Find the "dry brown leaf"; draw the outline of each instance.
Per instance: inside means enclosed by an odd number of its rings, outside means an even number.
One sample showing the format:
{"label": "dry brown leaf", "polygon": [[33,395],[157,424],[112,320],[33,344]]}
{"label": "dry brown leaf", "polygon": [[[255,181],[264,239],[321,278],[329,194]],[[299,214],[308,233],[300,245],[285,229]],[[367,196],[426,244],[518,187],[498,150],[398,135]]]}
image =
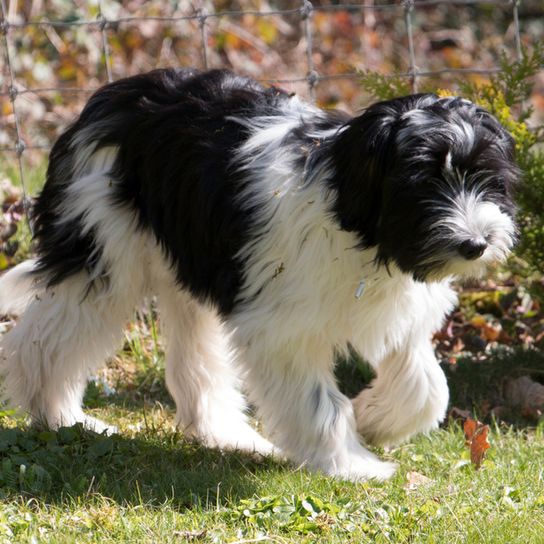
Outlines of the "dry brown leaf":
{"label": "dry brown leaf", "polygon": [[522,376],[516,379],[506,380],[504,389],[506,400],[512,406],[521,408],[521,412],[523,416],[533,419],[539,419],[544,411],[544,385],[535,381],[529,376]]}
{"label": "dry brown leaf", "polygon": [[414,471],[407,472],[407,481],[404,488],[407,492],[411,492],[416,490],[417,488],[431,484],[433,480],[422,474],[418,472]]}
{"label": "dry brown leaf", "polygon": [[460,420],[464,421],[469,418],[470,418],[471,413],[467,410],[462,409],[455,406],[453,406],[448,415],[448,419]]}
{"label": "dry brown leaf", "polygon": [[463,428],[465,435],[466,444],[469,448],[471,461],[476,469],[480,468],[488,448],[490,448],[490,444],[488,440],[489,426],[485,425],[469,417],[465,420]]}

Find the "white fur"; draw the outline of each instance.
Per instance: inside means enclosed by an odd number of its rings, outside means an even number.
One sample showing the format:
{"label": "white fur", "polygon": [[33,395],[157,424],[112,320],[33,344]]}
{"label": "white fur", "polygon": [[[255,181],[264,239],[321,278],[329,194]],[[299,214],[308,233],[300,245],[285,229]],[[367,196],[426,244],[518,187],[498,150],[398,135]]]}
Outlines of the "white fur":
{"label": "white fur", "polygon": [[177,406],[176,424],[183,431],[210,446],[231,449],[238,449],[268,454],[273,452],[272,444],[263,438],[248,424],[245,412],[245,401],[239,390],[239,379],[235,362],[236,355],[230,344],[228,336],[214,309],[198,302],[177,286],[167,264],[157,255],[154,276],[159,281],[157,290],[160,312],[164,322],[165,335],[167,339],[166,384]]}
{"label": "white fur", "polygon": [[89,155],[97,166],[86,168],[84,185],[77,179],[71,187],[72,193],[81,188],[79,194],[68,200],[71,209],[62,210],[67,217],[76,206],[86,210],[85,230],[94,226],[103,249],[104,268],[108,270],[107,289],[89,288],[91,279],[85,271],[73,276],[57,287],[47,288],[36,286],[27,301],[17,325],[2,338],[0,357],[0,372],[3,377],[2,389],[10,402],[28,412],[33,418],[50,426],[70,425],[79,420],[98,430],[103,430],[107,426],[84,415],[81,409],[81,401],[87,379],[104,359],[112,354],[122,337],[122,327],[130,317],[133,309],[147,290],[146,279],[140,274],[129,274],[143,265],[137,262],[146,252],[147,239],[135,231],[135,215],[130,210],[114,209],[108,191],[109,178],[107,174],[116,155],[110,152],[107,161],[102,154]]}
{"label": "white fur", "polygon": [[[467,122],[459,118],[455,122],[444,124],[440,118],[429,114],[429,112],[422,109],[412,109],[402,115],[402,119],[407,119],[409,123],[398,131],[397,136],[397,141],[400,151],[404,150],[423,134],[430,134],[439,131],[442,136],[447,135],[452,142],[456,142],[467,154],[473,148],[475,140],[475,135],[473,127]],[[416,154],[413,159],[415,161],[419,160]]]}
{"label": "white fur", "polygon": [[0,278],[0,313],[17,316],[22,313],[32,297],[35,287],[31,273],[35,266],[35,260],[28,260],[11,269]]}
{"label": "white fur", "polygon": [[[295,166],[288,155],[277,156],[273,147],[261,139],[258,146],[251,139],[242,154],[246,153],[254,182],[243,201],[262,210],[264,220],[269,227],[265,235],[241,253],[248,263],[248,273],[241,298],[250,301],[241,306],[232,318],[233,338],[241,352],[241,360],[247,371],[247,389],[251,401],[256,404],[268,435],[290,458],[330,474],[354,480],[372,478],[382,479],[390,476],[394,468],[391,463],[383,463],[361,445],[355,426],[366,436],[379,442],[397,442],[416,432],[433,428],[443,418],[448,397],[444,377],[430,347],[430,336],[454,304],[455,296],[446,282],[431,285],[419,284],[391,266],[391,275],[374,265],[375,250],[360,251],[356,236],[339,229],[327,213],[333,196],[327,192],[322,179],[301,188]],[[366,392],[352,404],[338,391],[333,374],[334,349],[344,347],[349,340],[378,371],[378,378],[372,390],[381,401],[369,412]],[[359,301],[354,295],[362,277],[367,286]],[[387,381],[400,372],[398,383],[389,390]],[[390,425],[391,413],[398,416],[398,424]],[[325,169],[320,176],[331,175]],[[404,385],[403,395],[397,395]]]}
{"label": "white fur", "polygon": [[[214,308],[192,298],[177,285],[170,266],[153,239],[140,231],[133,211],[116,206],[112,199],[114,181],[109,174],[117,152],[114,147],[96,151],[81,138],[73,144],[76,150],[75,175],[62,211],[63,220],[83,216],[84,232],[92,230],[101,249],[101,262],[92,277],[83,272],[50,289],[24,283],[16,295],[19,323],[1,339],[0,370],[8,399],[51,427],[80,421],[99,430],[104,426],[81,412],[81,399],[87,378],[118,345],[124,323],[144,296],[157,295],[168,341],[165,381],[177,405],[176,422],[186,433],[212,446],[270,453],[273,446],[249,426],[238,384],[242,376],[249,399],[255,404],[269,439],[294,461],[343,479],[387,479],[394,471],[394,464],[381,461],[361,444],[360,436],[376,444],[393,444],[435,427],[444,416],[448,395],[445,378],[433,354],[430,338],[457,300],[446,278],[431,284],[418,283],[391,264],[389,270],[375,265],[375,249],[359,250],[356,236],[339,228],[329,213],[333,197],[325,182],[332,173],[326,163],[307,180],[290,154],[280,151],[279,141],[307,115],[314,118],[318,110],[292,99],[282,119],[237,120],[254,132],[239,156],[253,180],[239,202],[260,210],[259,222],[269,227],[239,253],[246,265],[245,282],[236,308],[226,324],[220,321]],[[453,231],[460,228],[494,237],[496,247],[481,262],[501,255],[508,249],[514,229],[495,206],[468,194],[442,222]],[[363,391],[352,403],[338,391],[333,372],[334,352],[351,343],[378,372],[372,387]],[[0,285],[0,291],[33,267],[31,262],[9,274]],[[354,296],[362,279],[366,287],[359,299]]]}
{"label": "white fur", "polygon": [[[76,168],[76,177],[70,185],[61,215],[64,221],[84,215],[84,233],[93,229],[102,251],[102,262],[93,275],[81,273],[63,281],[61,285],[47,289],[35,285],[27,279],[35,263],[30,260],[4,275],[0,287],[5,312],[15,306],[21,317],[16,326],[1,339],[0,369],[4,399],[28,412],[34,420],[54,428],[79,421],[97,431],[114,431],[114,428],[84,414],[81,408],[82,397],[88,377],[94,374],[98,365],[114,352],[122,337],[123,326],[146,295],[157,294],[165,321],[168,340],[166,378],[168,387],[177,405],[176,423],[188,434],[211,446],[252,451],[268,454],[273,451],[272,445],[251,428],[244,413],[246,403],[237,388],[238,379],[227,335],[214,310],[194,300],[177,286],[169,265],[154,241],[136,229],[136,217],[132,211],[115,206],[112,199],[113,182],[109,174],[116,156],[116,148],[105,148],[93,154],[87,145],[81,149]],[[90,288],[92,280],[98,280],[97,286]]]}
{"label": "white fur", "polygon": [[[438,233],[435,238],[441,236],[450,241],[456,241],[460,244],[465,240],[470,239],[481,240],[487,243],[487,248],[479,259],[472,261],[464,259],[458,253],[454,252],[443,256],[447,259],[447,265],[436,271],[436,277],[453,276],[464,276],[481,277],[485,272],[489,264],[505,261],[513,245],[515,237],[515,226],[511,218],[501,210],[495,203],[484,200],[485,192],[476,192],[468,190],[456,191],[455,196],[451,196],[447,206],[436,207],[438,219],[429,227]],[[431,259],[436,259],[438,255],[434,255]]]}

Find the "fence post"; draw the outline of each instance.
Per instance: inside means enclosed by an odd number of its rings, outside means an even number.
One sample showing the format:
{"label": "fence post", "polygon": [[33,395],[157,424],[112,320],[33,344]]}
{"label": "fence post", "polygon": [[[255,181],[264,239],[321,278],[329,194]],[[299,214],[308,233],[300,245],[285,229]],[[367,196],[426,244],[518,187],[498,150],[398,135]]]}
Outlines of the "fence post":
{"label": "fence post", "polygon": [[414,0],[403,0],[405,24],[408,38],[409,60],[409,71],[412,92],[417,93],[417,71],[413,38],[412,18],[412,14],[414,7]]}
{"label": "fence post", "polygon": [[23,194],[23,208],[30,228],[32,227],[28,221],[28,214],[30,203],[27,193],[24,172],[22,156],[26,148],[25,142],[22,138],[22,134],[16,103],[18,92],[15,82],[15,78],[11,59],[9,35],[10,25],[5,0],[0,0],[0,5],[2,18],[0,22],[0,32],[3,37],[3,41],[5,52],[5,59],[8,72],[9,82],[8,93],[11,104],[13,114],[16,137],[15,151],[17,159],[19,177]]}
{"label": "fence post", "polygon": [[513,10],[513,19],[514,25],[515,39],[516,53],[518,62],[522,60],[523,56],[522,48],[521,44],[520,27],[519,18],[518,7],[520,3],[520,0],[512,0]]}
{"label": "fence post", "polygon": [[313,46],[312,23],[312,18],[314,7],[310,0],[302,0],[302,4],[300,11],[303,23],[306,40],[306,52],[308,69],[306,78],[307,80],[310,96],[313,102],[316,98],[316,93],[315,88],[319,80],[319,76],[315,68],[313,61]]}
{"label": "fence post", "polygon": [[208,40],[207,25],[206,25],[209,12],[202,6],[198,11],[198,19],[201,38],[202,48],[203,61],[204,69],[207,71],[209,67],[208,62]]}
{"label": "fence post", "polygon": [[111,59],[109,51],[109,46],[107,34],[108,21],[103,13],[102,6],[102,1],[100,0],[99,3],[99,11],[98,16],[100,32],[101,32],[102,44],[104,56],[104,60],[107,78],[110,84],[113,80],[111,68]]}

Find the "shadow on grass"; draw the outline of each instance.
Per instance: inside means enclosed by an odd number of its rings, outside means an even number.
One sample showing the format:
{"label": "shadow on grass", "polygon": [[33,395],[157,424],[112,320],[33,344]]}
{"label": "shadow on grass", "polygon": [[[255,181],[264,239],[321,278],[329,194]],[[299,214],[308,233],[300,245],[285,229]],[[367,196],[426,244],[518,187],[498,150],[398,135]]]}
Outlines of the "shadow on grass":
{"label": "shadow on grass", "polygon": [[[34,496],[50,503],[59,503],[81,497],[88,498],[97,493],[120,504],[133,505],[145,504],[159,506],[167,501],[173,508],[214,508],[252,496],[274,472],[283,471],[285,467],[269,459],[259,460],[240,453],[221,453],[184,440],[181,434],[151,429],[131,438],[120,435],[109,437],[85,431],[78,425],[54,432],[25,429],[0,429],[0,495],[9,498]],[[465,359],[445,367],[451,391],[451,405],[482,413],[482,403],[501,405],[505,380],[527,375],[540,382],[544,382],[544,354],[536,351],[517,351],[494,356],[484,361]],[[361,371],[360,362],[354,365],[350,363],[340,364],[338,378],[347,394],[357,393],[372,376]],[[138,408],[147,399],[120,394],[105,399],[92,390],[88,397],[91,405],[113,405]],[[508,421],[519,426],[531,426],[535,423],[514,416]]]}
{"label": "shadow on grass", "polygon": [[281,465],[269,459],[260,460],[238,452],[224,453],[206,448],[182,439],[178,433],[145,432],[135,438],[114,435],[110,437],[86,431],[79,425],[59,429],[57,432],[26,429],[0,429],[0,493],[9,498],[34,496],[50,503],[58,503],[78,497],[91,497],[95,492],[120,504],[133,505],[160,505],[168,501],[170,505],[181,509],[197,507],[204,508],[220,506],[230,501],[252,496],[260,482],[259,473],[281,470]]}

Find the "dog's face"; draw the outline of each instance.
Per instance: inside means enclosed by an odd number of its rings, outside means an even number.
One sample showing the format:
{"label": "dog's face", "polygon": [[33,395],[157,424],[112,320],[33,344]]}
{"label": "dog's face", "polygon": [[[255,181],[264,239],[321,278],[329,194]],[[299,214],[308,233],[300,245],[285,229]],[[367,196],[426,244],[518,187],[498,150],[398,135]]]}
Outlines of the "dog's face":
{"label": "dog's face", "polygon": [[504,260],[513,246],[516,234],[512,188],[519,175],[514,160],[514,144],[512,138],[492,115],[468,101],[457,98],[441,99],[433,95],[416,95],[378,104],[354,121],[351,129],[365,136],[364,153],[367,164],[359,181],[366,187],[357,200],[368,198],[363,205],[366,216],[373,216],[373,220],[364,224],[360,230],[364,244],[377,246],[379,261],[385,264],[392,262],[421,282],[439,280],[447,276],[480,276],[490,263]]}

